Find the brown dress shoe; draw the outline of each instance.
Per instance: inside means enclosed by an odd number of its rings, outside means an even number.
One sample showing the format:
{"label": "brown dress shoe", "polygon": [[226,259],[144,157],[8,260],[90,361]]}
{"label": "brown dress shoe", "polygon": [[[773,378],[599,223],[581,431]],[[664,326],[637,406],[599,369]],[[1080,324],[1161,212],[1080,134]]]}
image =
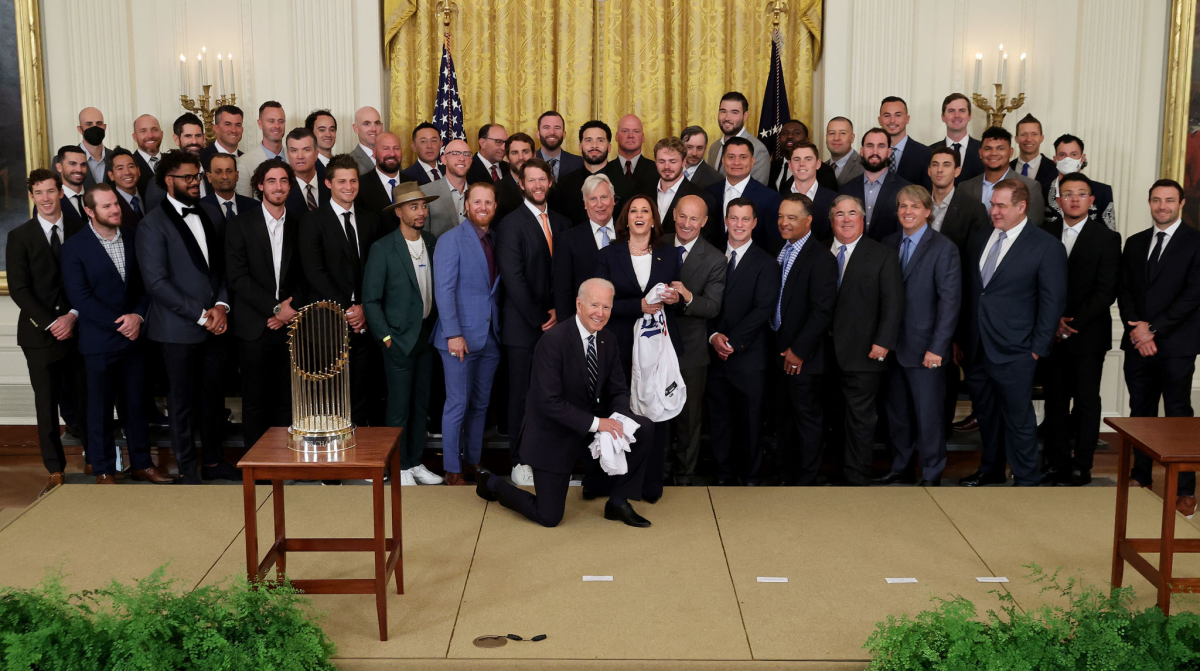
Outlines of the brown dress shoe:
{"label": "brown dress shoe", "polygon": [[978,430],[979,426],[977,418],[973,414],[962,420],[953,423],[954,430],[962,432],[970,432]]}
{"label": "brown dress shoe", "polygon": [[84,469],[84,474],[87,475],[91,475],[93,474],[93,470],[91,465],[90,464],[85,462]]}
{"label": "brown dress shoe", "polygon": [[38,493],[38,499],[47,494],[56,487],[64,484],[64,475],[62,472],[50,473],[46,486]]}
{"label": "brown dress shoe", "polygon": [[1180,513],[1189,519],[1192,518],[1196,511],[1197,505],[1197,500],[1195,496],[1178,496],[1176,502],[1176,511]]}
{"label": "brown dress shoe", "polygon": [[95,484],[116,484],[115,479],[112,475],[106,474],[102,474],[97,476],[96,475]]}
{"label": "brown dress shoe", "polygon": [[444,479],[446,486],[467,486],[468,484],[461,473],[457,473],[447,472]]}
{"label": "brown dress shoe", "polygon": [[172,484],[176,482],[176,478],[172,476],[164,474],[152,465],[150,468],[139,470],[133,470],[131,474],[134,481],[148,481],[155,484]]}

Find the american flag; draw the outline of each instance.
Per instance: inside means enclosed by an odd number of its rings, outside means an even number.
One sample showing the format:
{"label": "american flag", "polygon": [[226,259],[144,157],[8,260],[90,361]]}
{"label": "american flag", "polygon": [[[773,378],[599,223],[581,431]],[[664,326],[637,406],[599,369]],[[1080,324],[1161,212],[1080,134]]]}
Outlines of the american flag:
{"label": "american flag", "polygon": [[442,55],[438,89],[432,123],[438,130],[444,145],[454,139],[466,140],[464,128],[462,106],[453,62],[451,56],[448,43],[444,43]]}

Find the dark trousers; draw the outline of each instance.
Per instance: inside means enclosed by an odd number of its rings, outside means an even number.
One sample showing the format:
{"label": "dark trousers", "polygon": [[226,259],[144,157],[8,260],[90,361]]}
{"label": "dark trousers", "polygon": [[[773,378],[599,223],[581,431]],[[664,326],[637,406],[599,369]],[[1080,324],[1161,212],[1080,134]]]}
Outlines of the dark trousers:
{"label": "dark trousers", "polygon": [[[1192,378],[1195,370],[1195,356],[1163,357],[1159,355],[1143,357],[1135,351],[1125,351],[1124,372],[1129,393],[1130,413],[1131,417],[1157,417],[1160,398],[1167,417],[1194,417],[1191,401]],[[1148,487],[1152,484],[1152,459],[1135,449],[1132,477]],[[1192,496],[1195,492],[1196,475],[1192,472],[1180,472],[1178,483],[1178,496]]]}
{"label": "dark trousers", "polygon": [[514,466],[520,463],[519,450],[520,436],[526,410],[526,400],[530,383],[532,366],[533,348],[505,345],[508,368],[508,434],[510,438],[510,465]]}
{"label": "dark trousers", "polygon": [[759,370],[729,370],[723,366],[710,367],[707,385],[713,450],[720,478],[729,478],[736,475],[745,482],[758,483],[763,453],[760,436],[765,371]]}
{"label": "dark trousers", "polygon": [[967,366],[966,382],[971,390],[974,410],[979,422],[983,447],[979,470],[983,474],[1006,477],[1005,466],[1006,460],[1018,485],[1032,486],[1040,483],[1040,474],[1037,467],[1038,451],[1036,417],[1032,404],[1032,389],[1038,362],[1031,355],[1006,363],[995,363],[987,359],[983,347],[979,345],[976,359]]}
{"label": "dark trousers", "polygon": [[[1090,472],[1097,443],[1102,409],[1100,389],[1105,353],[1078,351],[1059,344],[1047,359],[1043,387],[1045,393],[1044,452],[1047,461],[1051,467],[1064,472],[1079,470],[1083,475]],[[1073,438],[1075,443],[1073,456],[1070,443]]]}
{"label": "dark trousers", "polygon": [[884,376],[882,372],[843,371],[837,372],[838,399],[841,417],[836,419],[835,436],[840,434],[842,451],[842,474],[848,484],[862,486],[869,484],[873,448],[875,444],[875,432],[878,419],[876,398]]}
{"label": "dark trousers", "polygon": [[86,407],[86,377],[83,363],[72,343],[70,349],[60,347],[40,348],[23,348],[34,396],[39,445],[45,467],[49,473],[62,473],[66,467],[59,420],[60,407],[65,393],[72,396],[77,407]]}
{"label": "dark trousers", "polygon": [[116,474],[117,450],[115,445],[113,411],[118,398],[123,399],[123,422],[132,470],[143,470],[154,466],[150,453],[150,446],[144,401],[144,362],[142,349],[140,345],[115,353],[84,356],[87,381],[87,428],[89,446],[87,457],[95,475]]}
{"label": "dark trousers", "polygon": [[951,356],[945,356],[940,369],[945,377],[944,382],[943,415],[942,419],[944,433],[947,438],[953,433],[953,424],[958,402],[959,391],[962,386],[962,369],[953,361]]}
{"label": "dark trousers", "polygon": [[680,414],[671,420],[670,443],[666,452],[665,472],[673,476],[678,484],[689,483],[695,472],[698,460],[701,430],[701,418],[707,374],[707,365],[681,370],[680,373],[687,390],[687,399]]}
{"label": "dark trousers", "polygon": [[275,330],[267,329],[255,340],[238,340],[242,383],[242,423],[245,445],[248,449],[256,444],[268,428],[275,426],[289,426],[291,422],[291,370],[288,343],[288,331],[286,327]]}
{"label": "dark trousers", "polygon": [[940,479],[947,457],[944,423],[944,395],[946,391],[945,374],[940,368],[909,367],[897,366],[888,373],[889,392],[886,406],[892,446],[894,450],[891,472],[904,473],[912,466],[914,454],[919,455],[923,479],[934,481]]}
{"label": "dark trousers", "polygon": [[[513,485],[500,477],[492,478],[494,490],[503,506],[513,510],[546,527],[554,527],[562,520],[566,498],[569,488],[570,474],[560,474],[542,470],[533,467],[535,495]],[[610,497],[628,500],[641,500],[648,451],[645,447],[654,441],[650,434],[653,423],[643,417],[631,414],[630,417],[642,426],[635,434],[636,441],[625,455],[628,467],[627,474],[608,477]],[[576,449],[585,451],[594,434],[588,434],[577,445]],[[573,449],[565,444],[561,449]]]}
{"label": "dark trousers", "polygon": [[181,475],[185,483],[199,483],[195,445],[195,434],[198,427],[203,449],[203,464],[210,465],[223,461],[221,447],[225,408],[221,382],[223,354],[223,343],[218,336],[208,335],[201,344],[160,343],[168,379],[168,401],[169,426],[172,448]]}
{"label": "dark trousers", "polygon": [[426,319],[413,350],[408,354],[401,353],[395,344],[383,352],[385,375],[387,383],[387,427],[403,427],[401,439],[401,468],[407,470],[420,464],[426,444],[427,422],[433,362],[436,349],[428,342],[434,320]]}
{"label": "dark trousers", "polygon": [[778,457],[780,482],[805,486],[813,485],[820,471],[822,455],[822,428],[824,411],[821,398],[822,378],[820,374],[807,374],[785,375],[781,370],[772,372],[772,377],[777,377],[786,397],[786,405],[781,408]]}
{"label": "dark trousers", "polygon": [[379,343],[368,333],[350,333],[351,419],[356,426],[386,426],[385,399],[387,394],[384,382],[384,364]]}

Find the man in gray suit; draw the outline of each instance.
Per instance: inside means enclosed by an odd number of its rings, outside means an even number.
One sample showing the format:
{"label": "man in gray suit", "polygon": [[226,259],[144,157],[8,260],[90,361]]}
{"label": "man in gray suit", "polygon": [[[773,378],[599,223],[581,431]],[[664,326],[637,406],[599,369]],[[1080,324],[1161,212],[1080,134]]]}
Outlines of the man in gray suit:
{"label": "man in gray suit", "polygon": [[708,136],[702,127],[694,125],[686,128],[682,131],[681,138],[686,148],[685,159],[684,177],[701,189],[705,189],[709,186],[722,180],[722,176],[705,161],[708,144]]}
{"label": "man in gray suit", "polygon": [[453,140],[446,144],[440,159],[445,177],[422,186],[422,191],[431,197],[436,195],[436,199],[428,203],[429,219],[426,229],[437,238],[459,225],[465,218],[465,205],[467,186],[466,174],[471,164],[472,151],[464,140]]}
{"label": "man in gray suit", "polygon": [[718,123],[723,133],[722,139],[710,147],[707,161],[719,174],[724,175],[722,156],[726,140],[738,136],[748,139],[753,146],[754,166],[749,176],[765,186],[769,181],[771,157],[766,147],[758,138],[746,131],[744,125],[748,110],[748,100],[739,92],[733,91],[725,94],[721,99],[718,114]]}
{"label": "man in gray suit", "polygon": [[375,168],[374,148],[376,139],[383,131],[383,125],[378,110],[369,106],[365,106],[356,111],[352,129],[358,138],[358,144],[351,153],[358,165],[360,174],[369,172]]}
{"label": "man in gray suit", "polygon": [[250,181],[253,174],[261,163],[270,159],[277,159],[287,162],[287,158],[284,142],[286,131],[286,114],[281,104],[276,101],[270,100],[260,104],[257,124],[262,134],[262,141],[238,158],[239,178],[235,189],[238,194],[248,198],[254,195]]}
{"label": "man in gray suit", "polygon": [[688,390],[688,397],[682,412],[671,421],[676,439],[674,446],[668,452],[666,473],[673,476],[675,485],[686,486],[691,484],[698,458],[701,426],[700,416],[709,359],[709,349],[707,341],[707,321],[717,317],[720,313],[726,278],[726,260],[723,253],[699,236],[708,218],[706,201],[698,195],[687,195],[680,199],[674,209],[675,246],[681,259],[681,281],[672,282],[670,286],[680,294],[682,307],[677,320],[678,332],[671,337],[683,339],[684,353],[679,360],[680,373]]}
{"label": "man in gray suit", "polygon": [[78,146],[86,152],[88,167],[83,186],[86,188],[106,181],[106,164],[111,158],[111,152],[103,143],[105,138],[106,126],[102,113],[97,108],[87,107],[80,111],[78,118],[79,124],[77,128],[84,140]]}
{"label": "man in gray suit", "polygon": [[996,184],[1005,179],[1016,179],[1024,183],[1030,193],[1027,214],[1030,223],[1035,227],[1040,227],[1045,211],[1041,186],[1035,179],[1021,175],[1010,167],[1013,151],[1011,132],[1001,127],[990,127],[982,134],[979,156],[983,163],[985,173],[963,181],[958,187],[966,194],[990,208],[992,191]]}
{"label": "man in gray suit", "polygon": [[[241,472],[224,462],[221,451],[224,405],[222,390],[222,347],[227,328],[228,297],[224,272],[223,235],[224,219],[214,206],[199,201],[200,159],[187,151],[173,150],[164,154],[155,178],[166,195],[160,206],[147,213],[139,224],[136,239],[136,251],[145,288],[151,302],[146,319],[147,337],[161,346],[169,387],[167,395],[172,449],[184,484],[199,484],[203,479],[241,480]],[[202,468],[198,472],[193,430],[198,424],[203,446]]]}
{"label": "man in gray suit", "polygon": [[554,110],[543,112],[538,121],[538,136],[541,146],[538,155],[550,165],[553,171],[555,184],[559,182],[560,178],[582,168],[584,164],[582,156],[570,153],[561,147],[565,133],[565,122],[562,116]]}
{"label": "man in gray suit", "polygon": [[859,153],[852,148],[855,137],[852,122],[844,117],[836,117],[828,121],[826,135],[826,145],[831,155],[827,164],[834,170],[839,187],[862,176],[863,170]]}

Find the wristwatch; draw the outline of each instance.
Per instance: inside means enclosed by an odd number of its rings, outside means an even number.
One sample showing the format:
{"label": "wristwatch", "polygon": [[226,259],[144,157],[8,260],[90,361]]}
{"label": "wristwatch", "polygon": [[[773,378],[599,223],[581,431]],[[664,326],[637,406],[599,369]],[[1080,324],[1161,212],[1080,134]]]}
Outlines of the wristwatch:
{"label": "wristwatch", "polygon": [[282,308],[281,304],[277,304],[273,309],[273,315],[278,316],[281,312]]}
{"label": "wristwatch", "polygon": [[1148,331],[1152,334],[1156,334],[1158,332],[1157,331],[1153,324],[1147,323],[1147,327]]}

